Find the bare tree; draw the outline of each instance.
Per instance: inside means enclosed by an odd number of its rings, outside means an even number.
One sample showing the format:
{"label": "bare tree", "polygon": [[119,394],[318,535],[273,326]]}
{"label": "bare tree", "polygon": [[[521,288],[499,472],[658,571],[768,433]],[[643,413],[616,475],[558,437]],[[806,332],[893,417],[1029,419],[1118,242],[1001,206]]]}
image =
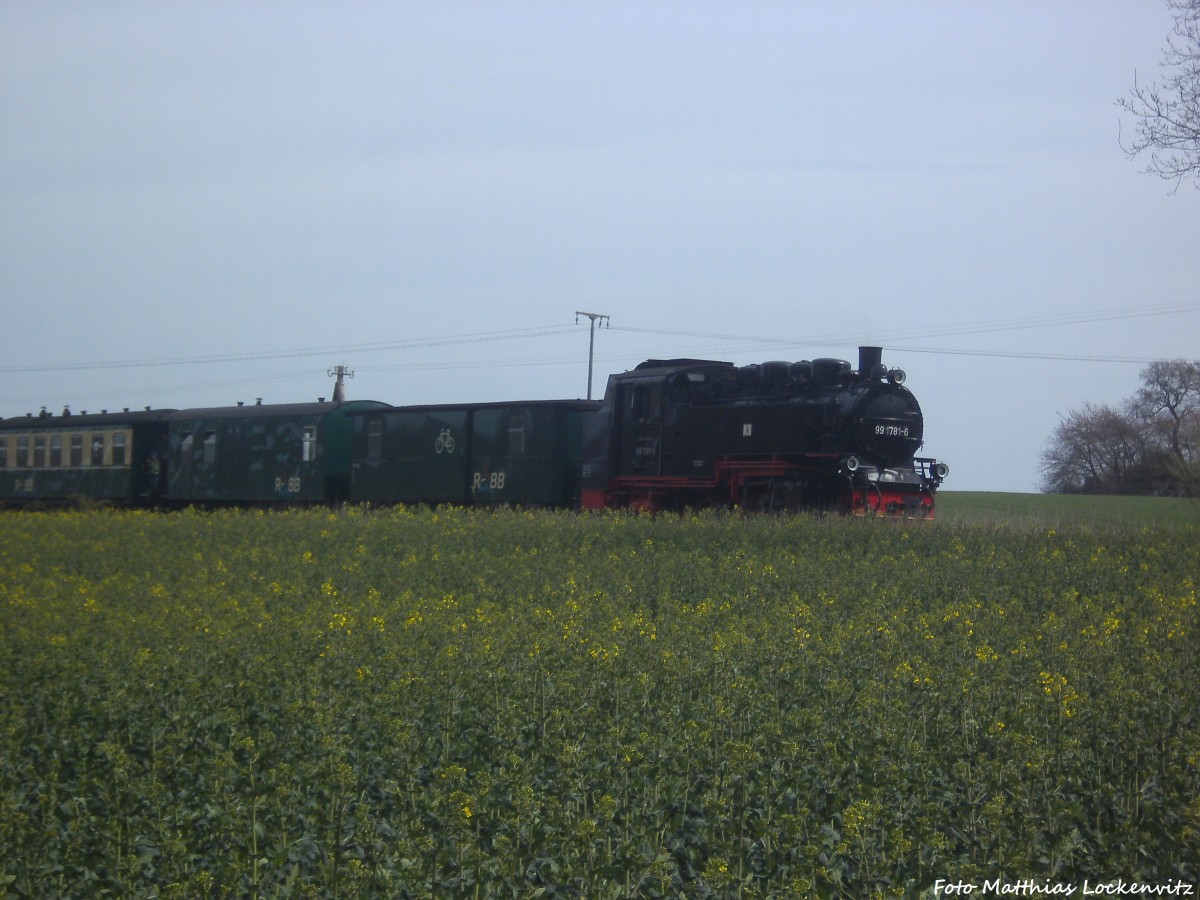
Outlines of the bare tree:
{"label": "bare tree", "polygon": [[1180,360],[1157,360],[1141,371],[1142,387],[1121,409],[1087,404],[1063,417],[1040,457],[1044,488],[1046,492],[1173,495],[1200,496],[1200,362]]}
{"label": "bare tree", "polygon": [[1158,360],[1141,371],[1143,385],[1134,399],[1135,408],[1148,423],[1157,427],[1162,444],[1171,455],[1182,460],[1191,460],[1200,450],[1195,444],[1194,434],[1200,423],[1200,363],[1178,360]]}
{"label": "bare tree", "polygon": [[1200,496],[1200,363],[1182,360],[1161,360],[1153,363],[1141,372],[1143,384],[1133,400],[1133,408],[1145,424],[1147,435],[1155,448],[1146,462],[1169,493],[1179,493],[1185,496]]}
{"label": "bare tree", "polygon": [[1117,100],[1118,105],[1136,118],[1136,138],[1129,147],[1122,147],[1131,159],[1149,150],[1149,162],[1145,171],[1176,183],[1172,193],[1189,175],[1200,189],[1200,0],[1165,0],[1175,16],[1175,24],[1164,51],[1162,80],[1148,85],[1139,84],[1135,73],[1135,83],[1128,97]]}
{"label": "bare tree", "polygon": [[1085,404],[1084,408],[1070,412],[1059,424],[1042,455],[1043,490],[1056,493],[1131,493],[1136,491],[1139,480],[1136,476],[1145,459],[1146,446],[1140,425],[1132,414],[1106,405],[1096,406]]}

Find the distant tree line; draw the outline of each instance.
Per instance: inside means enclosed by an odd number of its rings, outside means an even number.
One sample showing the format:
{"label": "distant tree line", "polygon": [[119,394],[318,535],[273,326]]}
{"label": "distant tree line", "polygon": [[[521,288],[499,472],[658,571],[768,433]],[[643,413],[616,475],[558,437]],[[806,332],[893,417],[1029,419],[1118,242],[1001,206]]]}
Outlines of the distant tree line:
{"label": "distant tree line", "polygon": [[1065,415],[1040,456],[1044,491],[1056,493],[1126,494],[1200,497],[1200,363],[1181,360],[1157,360],[1141,372],[1142,387],[1120,407],[1088,404]]}

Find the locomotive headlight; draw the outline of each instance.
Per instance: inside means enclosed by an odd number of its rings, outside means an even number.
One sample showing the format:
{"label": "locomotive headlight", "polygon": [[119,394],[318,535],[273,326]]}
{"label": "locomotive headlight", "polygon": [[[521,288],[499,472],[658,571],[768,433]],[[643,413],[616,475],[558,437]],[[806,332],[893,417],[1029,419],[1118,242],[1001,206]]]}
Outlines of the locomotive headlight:
{"label": "locomotive headlight", "polygon": [[934,472],[939,479],[943,479],[949,474],[949,466],[943,462],[938,462],[934,468]]}
{"label": "locomotive headlight", "polygon": [[843,462],[843,466],[846,471],[852,473],[857,471],[860,467],[860,461],[856,456],[850,455]]}
{"label": "locomotive headlight", "polygon": [[902,385],[906,379],[906,374],[902,369],[894,368],[887,373],[887,377],[890,383],[897,385]]}

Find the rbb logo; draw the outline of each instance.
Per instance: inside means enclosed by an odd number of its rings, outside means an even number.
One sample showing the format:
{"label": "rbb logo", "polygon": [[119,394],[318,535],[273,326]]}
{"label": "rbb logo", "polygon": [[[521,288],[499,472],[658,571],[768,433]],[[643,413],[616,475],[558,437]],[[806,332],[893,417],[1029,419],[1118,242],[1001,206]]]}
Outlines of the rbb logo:
{"label": "rbb logo", "polygon": [[490,477],[487,473],[477,472],[474,473],[473,486],[475,491],[496,491],[503,490],[505,486],[505,473],[502,471],[490,473]]}
{"label": "rbb logo", "polygon": [[275,478],[275,492],[278,494],[291,494],[300,493],[301,489],[301,478],[297,476],[286,478]]}

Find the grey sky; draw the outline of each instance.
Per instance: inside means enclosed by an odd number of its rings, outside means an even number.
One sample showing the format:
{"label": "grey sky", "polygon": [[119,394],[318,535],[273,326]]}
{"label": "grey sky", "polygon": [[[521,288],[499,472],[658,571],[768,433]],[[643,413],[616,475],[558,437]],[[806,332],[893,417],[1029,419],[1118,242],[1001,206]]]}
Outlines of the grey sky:
{"label": "grey sky", "polygon": [[575,309],[610,314],[613,328],[597,334],[596,384],[650,356],[706,356],[741,363],[831,355],[855,360],[858,343],[883,344],[885,362],[905,368],[926,413],[927,451],[952,465],[947,489],[1034,490],[1039,453],[1061,414],[1086,402],[1118,402],[1136,390],[1141,359],[1200,356],[1200,192],[1147,177],[1120,152],[1118,96],[1155,75],[1172,18],[1164,5],[1152,1],[930,3],[402,3],[4,4],[0,9],[0,416],[50,410],[298,401],[332,393],[326,369],[343,362],[357,372],[349,394],[400,404],[582,396],[586,389],[587,329]]}

